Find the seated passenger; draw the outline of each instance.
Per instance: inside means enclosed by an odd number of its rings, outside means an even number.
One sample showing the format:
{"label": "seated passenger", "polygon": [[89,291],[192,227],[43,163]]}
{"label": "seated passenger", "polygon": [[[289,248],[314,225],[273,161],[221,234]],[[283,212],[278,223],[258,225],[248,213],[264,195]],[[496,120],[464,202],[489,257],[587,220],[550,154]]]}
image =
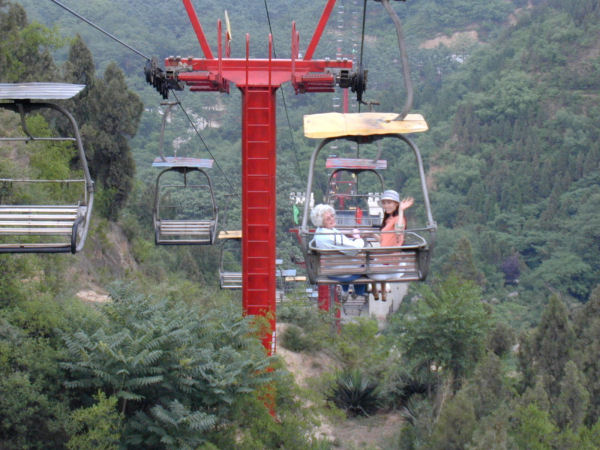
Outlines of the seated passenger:
{"label": "seated passenger", "polygon": [[[322,249],[336,249],[351,255],[358,249],[363,248],[365,244],[358,234],[354,234],[354,238],[350,238],[340,231],[335,228],[335,210],[330,205],[320,204],[314,207],[311,212],[311,222],[317,227],[313,241],[315,246]],[[350,275],[336,276],[330,276],[331,279],[343,283],[347,283],[355,280],[361,277],[359,273]],[[354,286],[354,292],[356,296],[364,296],[366,289],[366,284],[358,284]],[[348,284],[342,284],[343,293],[346,298],[349,290]]]}
{"label": "seated passenger", "polygon": [[[406,197],[400,201],[399,194],[394,190],[387,190],[381,195],[380,203],[384,211],[384,215],[380,229],[383,233],[374,236],[379,242],[381,247],[392,247],[404,245],[404,233],[407,223],[403,212],[414,204],[414,198],[410,197]],[[370,276],[373,280],[384,280],[401,277],[402,273],[393,273],[389,274],[374,274]],[[386,301],[386,282],[381,282],[381,291],[382,301]],[[379,300],[379,295],[377,287],[377,283],[372,283],[372,291],[375,300]]]}

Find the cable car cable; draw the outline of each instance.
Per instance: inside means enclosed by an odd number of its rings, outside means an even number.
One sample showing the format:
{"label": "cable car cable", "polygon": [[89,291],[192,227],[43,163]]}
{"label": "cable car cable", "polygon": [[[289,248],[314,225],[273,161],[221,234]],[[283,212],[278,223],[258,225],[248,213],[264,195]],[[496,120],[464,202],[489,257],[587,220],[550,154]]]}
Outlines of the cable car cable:
{"label": "cable car cable", "polygon": [[[296,166],[297,175],[301,181],[305,178],[302,174],[300,166],[296,149],[296,146],[293,135],[292,128],[289,116],[286,99],[283,89],[281,89],[280,92],[282,97],[284,109],[285,113],[291,140],[294,158]],[[270,34],[273,36],[273,33],[271,24],[269,11],[267,3],[267,0],[264,0],[264,2]],[[274,39],[273,40],[273,52],[275,59],[277,58]]]}
{"label": "cable car cable", "polygon": [[234,191],[234,187],[231,183],[228,177],[215,157],[210,150],[208,146],[200,134],[195,124],[191,119],[191,118],[183,106],[180,100],[177,96],[174,90],[171,91],[173,95],[177,101],[181,109],[192,127],[204,146],[206,150],[213,159],[216,165],[224,176],[231,189],[233,195],[235,195],[241,198],[237,191]]}
{"label": "cable car cable", "polygon": [[63,4],[57,0],[49,0],[67,11],[76,17],[83,21],[112,39],[131,50],[133,52],[149,61],[152,59],[144,54],[122,41],[84,17],[74,11]]}

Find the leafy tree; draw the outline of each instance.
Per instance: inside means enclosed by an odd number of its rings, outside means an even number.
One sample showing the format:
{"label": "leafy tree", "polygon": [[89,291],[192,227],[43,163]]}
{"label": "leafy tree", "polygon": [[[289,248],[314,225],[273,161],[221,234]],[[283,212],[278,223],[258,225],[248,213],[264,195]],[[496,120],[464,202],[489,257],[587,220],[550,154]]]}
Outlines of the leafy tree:
{"label": "leafy tree", "polygon": [[518,448],[537,450],[545,450],[551,448],[554,440],[558,431],[557,427],[553,424],[547,412],[539,409],[535,404],[530,404],[518,408],[515,413],[515,421],[511,433]]}
{"label": "leafy tree", "polygon": [[[81,36],[77,33],[70,46],[67,60],[63,66],[63,70],[66,81],[73,83],[86,85],[88,89],[92,87],[96,80],[95,71],[95,63],[91,52],[84,42]],[[88,116],[84,112],[78,109],[78,105],[85,105],[85,102],[79,101],[75,103],[74,107],[80,116],[84,117]],[[80,93],[79,100],[85,94]]]}
{"label": "leafy tree", "polygon": [[465,391],[461,391],[449,401],[445,405],[434,428],[429,449],[449,449],[457,450],[464,449],[471,440],[476,424],[476,418],[472,399],[468,395]]}
{"label": "leafy tree", "polygon": [[502,370],[501,361],[494,353],[488,353],[480,362],[477,366],[472,377],[468,381],[463,389],[466,393],[467,397],[471,399],[473,404],[475,416],[478,420],[493,413],[493,411],[509,401],[511,392],[506,381]]}
{"label": "leafy tree", "polygon": [[403,353],[407,359],[428,370],[451,374],[459,386],[463,377],[469,374],[482,354],[485,343],[484,337],[488,330],[488,314],[480,298],[480,290],[473,282],[464,280],[452,275],[432,288],[424,286],[421,291],[422,296],[408,312],[396,318],[390,332],[397,333]]}
{"label": "leafy tree", "polygon": [[511,413],[507,405],[503,404],[497,407],[491,414],[478,420],[476,428],[473,433],[472,441],[465,447],[469,450],[503,450],[510,447],[511,441],[509,435],[511,417]]}
{"label": "leafy tree", "polygon": [[497,322],[493,328],[490,331],[488,335],[488,341],[487,348],[500,357],[507,355],[512,349],[512,347],[516,341],[515,330],[503,322]]}
{"label": "leafy tree", "polygon": [[65,440],[65,434],[64,430],[66,409],[66,405],[55,401],[47,396],[41,387],[31,382],[26,372],[16,371],[0,377],[0,390],[3,394],[0,398],[0,439],[3,448],[10,449],[35,448],[59,448]]}
{"label": "leafy tree", "polygon": [[0,56],[0,80],[5,82],[42,81],[55,81],[58,73],[50,51],[62,46],[61,40],[58,36],[56,30],[51,30],[38,23],[29,24],[25,10],[20,4],[4,0],[0,0]]}
{"label": "leafy tree", "polygon": [[154,301],[124,290],[113,292],[114,303],[104,308],[105,320],[87,326],[88,331],[80,330],[75,333],[65,333],[64,337],[70,356],[63,366],[71,374],[66,386],[84,394],[101,390],[108,396],[116,396],[119,410],[124,416],[123,438],[126,443],[154,448],[159,445],[176,446],[198,446],[207,440],[208,433],[217,427],[226,427],[231,417],[233,405],[246,395],[250,395],[274,377],[266,370],[269,362],[258,339],[250,337],[250,320],[239,318],[239,311],[219,311],[214,315],[199,316],[198,311],[179,302]]}
{"label": "leafy tree", "polygon": [[471,245],[468,239],[463,237],[459,240],[455,252],[450,257],[446,267],[446,271],[454,271],[457,275],[466,280],[470,280],[481,286],[485,286],[485,276],[476,268]]}
{"label": "leafy tree", "polygon": [[589,428],[582,426],[575,430],[569,427],[563,430],[557,437],[555,447],[562,449],[571,449],[594,450],[600,447],[600,422],[598,422]]}
{"label": "leafy tree", "polygon": [[103,78],[96,81],[89,92],[90,126],[85,129],[86,148],[90,150],[91,169],[94,177],[99,180],[104,191],[100,198],[100,204],[105,206],[104,213],[108,218],[115,219],[124,205],[133,186],[133,178],[135,167],[127,139],[135,135],[143,107],[139,97],[127,88],[122,71],[113,63],[106,68]]}

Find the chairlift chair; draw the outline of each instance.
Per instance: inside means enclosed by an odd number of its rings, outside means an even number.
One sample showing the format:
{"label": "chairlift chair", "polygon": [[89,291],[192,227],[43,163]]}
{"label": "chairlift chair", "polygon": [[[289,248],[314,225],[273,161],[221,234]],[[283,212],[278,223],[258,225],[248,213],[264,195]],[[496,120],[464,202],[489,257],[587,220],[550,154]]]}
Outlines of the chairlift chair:
{"label": "chairlift chair", "polygon": [[[218,211],[210,178],[204,169],[212,167],[213,160],[207,159],[169,157],[164,159],[156,158],[153,164],[154,167],[166,167],[158,176],[156,182],[153,215],[155,234],[155,244],[160,245],[213,245],[216,239],[218,220]],[[210,197],[210,205],[202,205],[206,211],[186,211],[180,208],[167,218],[164,213],[166,197],[185,191],[187,195],[184,201],[189,202],[189,196],[194,192],[202,193]],[[161,178],[169,173],[177,173],[182,175],[183,182],[161,183]],[[194,172],[204,177],[206,183],[202,184],[190,183],[188,179]]]}
{"label": "chairlift chair", "polygon": [[[332,205],[336,210],[336,229],[349,229],[370,230],[381,223],[381,215],[377,213],[371,214],[367,206],[367,210],[362,210],[359,205],[368,205],[369,198],[378,197],[384,188],[384,182],[379,170],[387,168],[387,161],[376,159],[376,160],[352,158],[329,157],[326,162],[326,169],[333,169],[329,177],[329,185],[330,189],[325,199],[325,203]],[[366,174],[374,174],[378,183],[379,193],[365,192],[359,187],[349,192],[340,192],[339,185],[344,182],[339,179],[345,174],[350,174],[358,187],[359,178],[364,179]],[[356,204],[346,207],[346,202]]]}
{"label": "chairlift chair", "polygon": [[[160,156],[153,161],[153,167],[164,168],[157,177],[156,182],[153,216],[155,235],[155,244],[160,245],[212,245],[216,241],[218,222],[218,212],[211,180],[205,170],[212,168],[213,160],[177,156],[169,157],[164,157],[164,135],[167,118],[172,108],[180,103],[176,102],[162,102],[166,107],[162,120],[159,147]],[[176,211],[171,211],[170,217],[166,218],[164,202],[169,195],[176,195],[187,194],[183,206]],[[167,178],[171,172],[182,174],[183,182],[161,184],[161,176]],[[190,212],[189,208],[195,206],[189,204],[191,198],[197,199],[202,195],[210,197],[201,199],[201,211]],[[196,184],[188,182],[188,177],[195,172],[206,180],[205,184]],[[194,198],[192,192],[197,193]],[[182,207],[187,206],[187,211]]]}
{"label": "chairlift chair", "polygon": [[[1,178],[0,182],[3,188],[12,191],[18,187],[30,186],[29,188],[53,186],[81,186],[77,200],[65,201],[64,197],[50,204],[29,202],[20,204],[4,204],[5,196],[0,196],[0,253],[76,253],[83,249],[89,228],[94,196],[94,183],[91,178],[77,122],[67,109],[54,101],[70,99],[84,89],[85,85],[62,83],[35,83],[0,83],[0,107],[20,114],[22,128],[26,136],[0,138],[1,142],[20,141],[28,143],[39,141],[74,142],[77,150],[78,161],[81,166],[83,178],[71,179],[53,179]],[[26,116],[32,113],[49,109],[59,112],[71,123],[73,136],[46,137],[32,136],[27,127]]]}
{"label": "chairlift chair", "polygon": [[409,114],[402,120],[397,120],[398,114],[371,113],[333,113],[309,115],[304,116],[305,137],[323,139],[311,155],[307,187],[307,199],[311,194],[315,164],[320,151],[328,144],[340,139],[350,140],[359,143],[370,143],[386,138],[396,138],[406,143],[412,149],[415,156],[420,177],[424,206],[428,222],[425,227],[405,230],[404,245],[395,247],[384,247],[368,246],[351,252],[334,249],[320,249],[315,247],[313,239],[316,231],[308,228],[309,207],[305,204],[302,224],[300,230],[300,240],[306,263],[307,274],[311,283],[322,284],[340,284],[329,277],[357,274],[362,276],[351,283],[365,283],[374,281],[372,276],[386,277],[385,282],[425,281],[428,272],[429,262],[435,239],[436,225],[432,217],[422,160],[417,146],[403,134],[414,132],[425,131],[428,127],[422,116],[418,114]]}
{"label": "chairlift chair", "polygon": [[241,230],[221,230],[218,236],[221,241],[219,271],[220,289],[242,289],[242,271],[231,271],[225,269],[224,258],[224,253],[226,242],[233,241],[241,242],[242,234]]}

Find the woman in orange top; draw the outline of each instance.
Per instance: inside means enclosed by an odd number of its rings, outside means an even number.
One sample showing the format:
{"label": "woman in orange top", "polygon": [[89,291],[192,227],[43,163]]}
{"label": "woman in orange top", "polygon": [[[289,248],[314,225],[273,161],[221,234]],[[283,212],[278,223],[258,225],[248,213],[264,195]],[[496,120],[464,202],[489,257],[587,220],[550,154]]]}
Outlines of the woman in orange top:
{"label": "woman in orange top", "polygon": [[[384,215],[380,229],[382,231],[381,235],[375,236],[380,243],[381,247],[401,246],[404,241],[404,233],[407,223],[404,215],[404,211],[413,205],[414,201],[413,197],[407,197],[400,201],[399,194],[394,190],[387,190],[381,195],[380,203],[384,211]],[[382,301],[386,301],[386,282],[381,282],[381,289]],[[375,300],[379,299],[377,287],[377,283],[372,283],[372,290]]]}

